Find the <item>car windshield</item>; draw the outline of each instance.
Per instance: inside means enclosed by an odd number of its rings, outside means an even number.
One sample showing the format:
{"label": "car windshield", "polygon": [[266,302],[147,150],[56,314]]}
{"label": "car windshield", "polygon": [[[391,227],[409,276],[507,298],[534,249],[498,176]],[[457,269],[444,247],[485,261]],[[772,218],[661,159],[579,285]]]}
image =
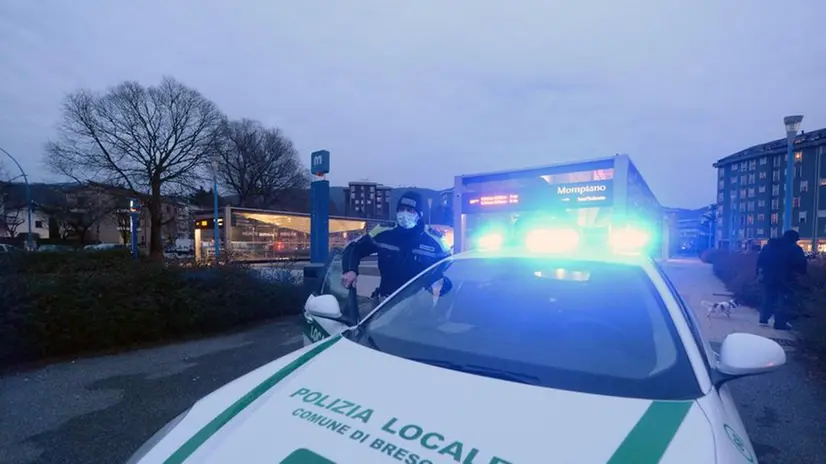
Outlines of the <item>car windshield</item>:
{"label": "car windshield", "polygon": [[633,264],[523,258],[449,259],[413,281],[346,335],[350,339],[385,353],[445,368],[552,388],[596,394],[655,399],[690,399],[702,395],[695,375],[660,295],[643,269]]}

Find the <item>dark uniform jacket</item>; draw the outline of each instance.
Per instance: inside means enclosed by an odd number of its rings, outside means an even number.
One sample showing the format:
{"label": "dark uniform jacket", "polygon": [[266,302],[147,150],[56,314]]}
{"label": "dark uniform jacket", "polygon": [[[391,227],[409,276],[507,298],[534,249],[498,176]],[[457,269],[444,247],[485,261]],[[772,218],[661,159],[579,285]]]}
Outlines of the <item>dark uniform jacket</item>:
{"label": "dark uniform jacket", "polygon": [[362,258],[374,254],[378,254],[378,267],[381,279],[377,292],[377,296],[388,296],[421,272],[433,264],[450,255],[450,251],[441,239],[439,232],[421,223],[411,229],[406,229],[396,226],[390,228],[377,227],[368,234],[348,244],[343,253],[342,264],[344,273],[352,271],[357,273]]}
{"label": "dark uniform jacket", "polygon": [[806,274],[807,270],[807,262],[805,254],[800,246],[793,242],[781,237],[770,239],[766,246],[765,245],[758,256],[758,272],[761,276],[764,283],[771,285],[791,285],[799,275]]}

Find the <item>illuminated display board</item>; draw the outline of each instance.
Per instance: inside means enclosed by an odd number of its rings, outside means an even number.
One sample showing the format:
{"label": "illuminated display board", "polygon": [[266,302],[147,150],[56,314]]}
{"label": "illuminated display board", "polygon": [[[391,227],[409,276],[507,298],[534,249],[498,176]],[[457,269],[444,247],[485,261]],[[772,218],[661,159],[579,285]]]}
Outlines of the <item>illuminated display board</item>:
{"label": "illuminated display board", "polygon": [[[214,218],[206,218],[204,219],[199,219],[195,221],[195,229],[210,229],[214,228]],[[219,228],[223,228],[223,218],[219,216],[218,221]]]}
{"label": "illuminated display board", "polygon": [[463,194],[462,213],[474,213],[508,211],[531,210],[559,207],[564,208],[579,208],[611,205],[613,197],[612,180],[562,184],[548,184],[538,188],[523,189],[519,191],[482,193],[477,192]]}

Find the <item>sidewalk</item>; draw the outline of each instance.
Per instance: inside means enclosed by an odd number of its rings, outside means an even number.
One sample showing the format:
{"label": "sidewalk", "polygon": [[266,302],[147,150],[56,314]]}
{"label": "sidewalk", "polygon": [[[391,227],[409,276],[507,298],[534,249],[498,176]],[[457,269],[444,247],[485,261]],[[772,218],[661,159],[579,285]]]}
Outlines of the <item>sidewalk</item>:
{"label": "sidewalk", "polygon": [[729,334],[735,332],[746,332],[770,338],[778,342],[788,351],[792,351],[795,344],[796,339],[792,332],[778,331],[769,326],[767,327],[758,325],[758,311],[754,308],[743,306],[734,309],[730,318],[722,314],[715,313],[708,317],[707,310],[702,304],[703,300],[713,302],[727,300],[732,298],[731,292],[726,289],[724,284],[713,274],[712,266],[694,258],[681,258],[665,261],[661,265],[685,301],[695,312],[696,318],[705,336],[713,343],[720,343]]}

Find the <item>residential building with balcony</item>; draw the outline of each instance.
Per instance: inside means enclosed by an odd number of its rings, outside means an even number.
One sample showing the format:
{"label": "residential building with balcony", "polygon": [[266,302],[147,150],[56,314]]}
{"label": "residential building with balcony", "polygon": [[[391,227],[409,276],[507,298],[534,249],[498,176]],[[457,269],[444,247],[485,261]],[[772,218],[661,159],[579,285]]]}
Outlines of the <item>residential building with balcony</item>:
{"label": "residential building with balcony", "polygon": [[[713,165],[717,170],[717,206],[715,240],[717,247],[725,249],[741,249],[757,244],[765,244],[769,238],[782,235],[786,178],[787,142],[785,138],[753,146],[719,160]],[[792,227],[800,233],[801,238],[800,245],[806,250],[826,251],[826,128],[810,132],[803,132],[794,139],[794,169]]]}

